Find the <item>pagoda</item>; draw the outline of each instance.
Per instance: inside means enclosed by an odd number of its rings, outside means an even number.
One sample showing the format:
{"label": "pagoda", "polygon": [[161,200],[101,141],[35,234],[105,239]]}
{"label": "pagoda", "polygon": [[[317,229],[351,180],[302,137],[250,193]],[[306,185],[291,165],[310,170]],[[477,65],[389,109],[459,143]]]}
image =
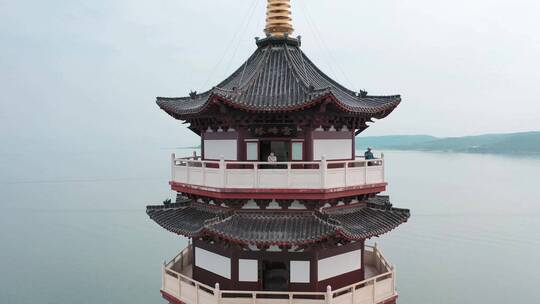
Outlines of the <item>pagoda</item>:
{"label": "pagoda", "polygon": [[372,96],[363,91],[357,92],[347,89],[322,72],[302,51],[300,37],[293,38],[290,0],[268,0],[265,38],[256,40],[257,49],[232,75],[208,91],[178,98],[157,97],[158,106],[175,119],[189,123],[189,129],[201,137],[201,156],[180,157],[172,154],[170,187],[176,194],[176,201],[147,207],[147,213],[152,220],[171,232],[189,238],[189,245],[169,262],[163,264],[161,294],[168,302],[178,304],[335,303],[396,303],[397,297],[394,265],[385,259],[377,245],[367,245],[366,240],[386,233],[408,220],[410,210],[394,208],[387,197],[379,194],[387,189],[384,158],[355,156],[355,138],[375,119],[382,119],[391,113],[401,101],[400,96]]}

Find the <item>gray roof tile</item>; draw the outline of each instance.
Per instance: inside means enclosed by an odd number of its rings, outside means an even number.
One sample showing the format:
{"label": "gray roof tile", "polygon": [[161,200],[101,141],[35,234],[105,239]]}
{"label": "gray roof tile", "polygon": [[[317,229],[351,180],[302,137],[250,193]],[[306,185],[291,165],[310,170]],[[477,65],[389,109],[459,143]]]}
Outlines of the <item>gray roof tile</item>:
{"label": "gray roof tile", "polygon": [[285,40],[278,40],[271,43],[261,44],[251,57],[228,78],[207,92],[188,97],[172,98],[157,97],[157,104],[168,113],[177,118],[202,112],[214,99],[247,111],[264,112],[277,112],[297,110],[312,106],[324,97],[329,97],[343,110],[348,112],[369,114],[373,117],[378,118],[384,117],[400,103],[401,99],[399,95],[389,96],[363,96],[344,87],[326,75],[302,52],[297,44],[292,44]]}
{"label": "gray roof tile", "polygon": [[207,235],[217,236],[236,243],[259,245],[295,245],[318,242],[333,237],[340,237],[350,240],[360,240],[380,235],[390,231],[408,220],[410,214],[409,210],[393,208],[389,201],[388,197],[380,196],[369,200],[367,204],[360,204],[314,211],[236,210],[213,207],[197,203],[183,203],[147,207],[147,213],[159,225],[172,232],[189,237],[201,237]]}

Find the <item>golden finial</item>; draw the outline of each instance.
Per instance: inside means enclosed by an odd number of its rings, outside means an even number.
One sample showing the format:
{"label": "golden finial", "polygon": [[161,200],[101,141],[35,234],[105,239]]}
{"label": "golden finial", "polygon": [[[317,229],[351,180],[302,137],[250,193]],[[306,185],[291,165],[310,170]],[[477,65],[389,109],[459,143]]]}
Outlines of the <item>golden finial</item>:
{"label": "golden finial", "polygon": [[290,0],[268,0],[265,32],[268,36],[275,37],[281,37],[292,34],[294,30],[292,24],[291,9]]}

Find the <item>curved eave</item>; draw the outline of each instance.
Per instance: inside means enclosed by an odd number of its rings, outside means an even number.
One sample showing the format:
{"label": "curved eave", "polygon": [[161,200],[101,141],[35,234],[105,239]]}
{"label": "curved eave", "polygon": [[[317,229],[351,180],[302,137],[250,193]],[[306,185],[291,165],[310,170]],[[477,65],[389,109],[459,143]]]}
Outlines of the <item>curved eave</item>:
{"label": "curved eave", "polygon": [[[324,90],[313,92],[314,97],[305,101],[297,103],[293,105],[284,107],[274,106],[263,107],[251,106],[247,104],[235,102],[233,98],[224,94],[213,92],[204,97],[186,98],[171,98],[157,97],[157,103],[160,108],[173,117],[180,120],[185,120],[205,112],[212,105],[220,103],[239,110],[252,113],[279,113],[300,111],[314,107],[326,101],[329,101],[345,113],[356,115],[363,115],[379,119],[383,118],[390,114],[401,102],[401,95],[387,96],[367,96],[366,99],[374,100],[381,101],[381,104],[376,106],[354,106],[343,102],[335,96],[331,89]],[[183,107],[180,111],[179,107],[183,103],[196,103],[190,107]],[[358,98],[360,103],[362,98]]]}
{"label": "curved eave", "polygon": [[[184,201],[183,203],[179,203],[166,205],[152,206],[148,206],[146,211],[150,218],[160,226],[165,229],[176,234],[190,238],[197,237],[204,234],[205,227],[216,221],[223,219],[228,215],[227,211],[221,208],[216,208],[209,206],[202,206],[192,205],[190,201]],[[177,225],[182,222],[185,225]]]}
{"label": "curved eave", "polygon": [[[266,246],[295,246],[316,243],[331,239],[343,239],[351,241],[363,240],[382,235],[396,228],[407,221],[410,216],[409,210],[393,208],[389,205],[381,207],[367,204],[368,206],[359,206],[345,207],[337,213],[333,211],[319,213],[302,211],[288,211],[270,215],[268,211],[231,211],[226,209],[191,206],[183,206],[175,209],[168,206],[147,206],[147,214],[159,225],[169,231],[186,237],[197,238],[209,236],[223,239],[229,242],[245,245]],[[250,230],[242,229],[249,226]]]}
{"label": "curved eave", "polygon": [[[243,245],[266,246],[294,246],[311,244],[323,241],[335,235],[338,228],[337,224],[323,219],[320,215],[313,212],[299,211],[293,212],[281,211],[282,216],[274,214],[269,216],[265,214],[273,211],[266,211],[258,212],[249,211],[247,212],[240,212],[221,222],[207,227],[206,230],[210,235],[219,237],[233,243]],[[304,237],[296,235],[299,231],[303,231]],[[291,226],[295,227],[294,231],[286,230]],[[250,230],[244,230],[244,227],[250,227]],[[239,231],[233,231],[236,227]]]}
{"label": "curved eave", "polygon": [[365,234],[358,234],[352,233],[346,229],[341,228],[336,231],[338,235],[345,239],[352,241],[356,241],[373,238],[374,237],[378,237],[392,231],[402,224],[406,223],[408,220],[408,216],[407,218],[401,219],[394,223],[385,225],[382,227]]}

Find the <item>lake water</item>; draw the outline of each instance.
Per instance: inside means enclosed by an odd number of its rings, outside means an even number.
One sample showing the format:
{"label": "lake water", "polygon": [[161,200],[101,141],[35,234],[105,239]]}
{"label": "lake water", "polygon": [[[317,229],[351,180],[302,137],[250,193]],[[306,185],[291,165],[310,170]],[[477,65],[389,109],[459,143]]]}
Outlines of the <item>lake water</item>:
{"label": "lake water", "polygon": [[[159,296],[161,263],[171,258],[188,242],[162,229],[148,219],[144,211],[147,204],[160,202],[171,195],[168,186],[170,150],[156,150],[74,153],[53,153],[45,158],[22,154],[4,154],[0,159],[0,303],[37,304],[165,303]],[[388,191],[395,206],[412,209],[410,222],[376,240],[391,262],[396,264],[400,304],[441,303],[540,303],[540,294],[537,289],[540,279],[540,158],[521,158],[487,155],[386,151]]]}

